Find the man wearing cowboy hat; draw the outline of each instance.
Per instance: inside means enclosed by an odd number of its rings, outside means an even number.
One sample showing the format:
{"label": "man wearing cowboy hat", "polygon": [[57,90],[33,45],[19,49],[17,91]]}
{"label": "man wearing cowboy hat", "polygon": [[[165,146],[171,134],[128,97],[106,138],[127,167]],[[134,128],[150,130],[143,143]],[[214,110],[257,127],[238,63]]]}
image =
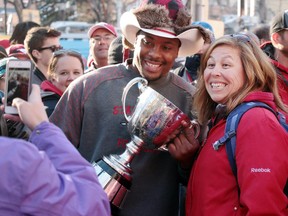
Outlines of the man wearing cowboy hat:
{"label": "man wearing cowboy hat", "polygon": [[[190,16],[180,1],[174,0],[168,0],[167,3],[173,3],[173,9],[178,8],[176,14],[169,13],[167,5],[151,4],[143,4],[138,8],[123,14],[121,18],[121,29],[126,41],[134,51],[133,59],[129,59],[123,63],[102,68],[81,77],[69,86],[59,102],[50,118],[51,121],[60,127],[71,141],[78,149],[84,158],[91,162],[100,160],[103,155],[120,154],[125,150],[126,145],[131,139],[123,112],[121,99],[124,88],[130,80],[136,77],[143,77],[148,80],[149,86],[170,100],[186,114],[191,116],[192,97],[195,91],[194,87],[175,74],[169,72],[177,56],[191,55],[200,49],[204,42],[203,38],[197,28],[192,28],[190,24]],[[184,156],[191,161],[189,155],[195,152],[196,146],[185,146],[186,150],[183,154],[175,150],[177,146],[168,149],[172,153],[156,151],[141,151],[130,164],[133,171],[133,184],[119,215],[132,216],[154,216],[178,216],[179,204],[178,192],[179,185],[178,162],[170,156],[180,159]],[[127,115],[131,115],[140,91],[135,88],[130,91],[125,103]],[[180,164],[186,168],[188,160],[180,160]]]}

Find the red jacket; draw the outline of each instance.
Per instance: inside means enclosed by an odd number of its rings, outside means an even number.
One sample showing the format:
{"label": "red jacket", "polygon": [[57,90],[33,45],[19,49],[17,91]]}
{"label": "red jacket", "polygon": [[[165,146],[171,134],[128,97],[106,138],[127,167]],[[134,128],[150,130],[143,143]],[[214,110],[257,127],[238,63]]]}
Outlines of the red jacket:
{"label": "red jacket", "polygon": [[40,84],[42,90],[45,91],[49,91],[53,92],[58,95],[61,96],[62,96],[63,92],[50,82],[51,81],[46,80],[42,82],[41,85]]}
{"label": "red jacket", "polygon": [[[186,211],[186,216],[209,216],[213,215],[220,216],[245,215],[249,216],[262,215],[288,215],[288,201],[283,191],[288,175],[288,137],[287,133],[282,127],[272,112],[264,108],[253,108],[244,114],[238,126],[236,140],[236,150],[235,154],[238,173],[238,179],[240,190],[240,199],[239,199],[236,179],[232,172],[227,156],[225,145],[221,146],[217,151],[213,149],[212,144],[224,135],[225,125],[226,121],[222,118],[209,132],[207,138],[194,164],[189,181],[187,190]],[[255,92],[247,96],[245,101],[262,101],[275,108],[272,93]]]}
{"label": "red jacket", "polygon": [[[275,49],[272,44],[271,42],[267,42],[263,44],[262,43],[261,48],[270,58],[271,63],[273,64],[278,74],[278,90],[281,98],[284,104],[288,106],[288,68],[284,66],[276,60],[274,55],[275,51]],[[288,115],[287,113],[286,117],[287,123],[288,121]]]}

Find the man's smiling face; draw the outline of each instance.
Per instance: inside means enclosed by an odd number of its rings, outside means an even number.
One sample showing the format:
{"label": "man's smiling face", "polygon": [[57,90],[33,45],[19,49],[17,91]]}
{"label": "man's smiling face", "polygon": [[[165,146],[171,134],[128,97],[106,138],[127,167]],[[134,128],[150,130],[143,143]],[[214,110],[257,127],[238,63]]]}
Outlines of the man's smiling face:
{"label": "man's smiling face", "polygon": [[180,45],[180,41],[177,39],[166,38],[157,36],[140,31],[137,36],[136,41],[134,45],[135,48],[134,53],[133,65],[136,67],[140,74],[148,80],[156,80],[164,76],[169,72],[173,65],[176,58],[177,58]]}

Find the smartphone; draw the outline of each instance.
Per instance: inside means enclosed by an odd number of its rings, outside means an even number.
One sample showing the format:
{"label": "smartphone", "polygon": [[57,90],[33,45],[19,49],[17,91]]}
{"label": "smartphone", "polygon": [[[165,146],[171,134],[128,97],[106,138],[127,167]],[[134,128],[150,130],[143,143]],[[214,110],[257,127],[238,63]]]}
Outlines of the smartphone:
{"label": "smartphone", "polygon": [[29,60],[24,60],[12,59],[7,62],[6,66],[5,79],[5,85],[4,98],[5,96],[4,105],[4,109],[5,113],[12,114],[18,114],[17,108],[12,106],[12,102],[14,98],[18,97],[22,99],[27,101],[31,90],[31,82],[32,66],[32,62]]}

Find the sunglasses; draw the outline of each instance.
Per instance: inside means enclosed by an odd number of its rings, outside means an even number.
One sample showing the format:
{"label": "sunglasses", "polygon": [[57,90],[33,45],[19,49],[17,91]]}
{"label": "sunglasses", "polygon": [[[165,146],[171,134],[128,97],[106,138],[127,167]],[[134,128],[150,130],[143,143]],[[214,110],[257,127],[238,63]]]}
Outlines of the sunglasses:
{"label": "sunglasses", "polygon": [[53,60],[54,64],[57,64],[58,59],[62,58],[64,56],[69,56],[77,58],[81,63],[81,64],[83,71],[85,67],[84,64],[82,56],[79,52],[72,50],[67,50],[64,49],[60,50],[53,52],[52,57],[52,62]]}
{"label": "sunglasses", "polygon": [[52,46],[39,48],[38,51],[42,51],[48,49],[52,51],[54,53],[56,51],[61,50],[64,48],[61,46],[56,46],[54,45]]}
{"label": "sunglasses", "polygon": [[237,41],[247,43],[251,43],[251,39],[248,35],[242,34],[232,34],[228,36],[234,38],[237,40]]}
{"label": "sunglasses", "polygon": [[60,56],[61,55],[66,54],[79,57],[80,58],[82,58],[82,55],[78,52],[73,50],[69,50],[62,49],[58,50],[54,52],[53,51],[53,56],[56,57]]}

